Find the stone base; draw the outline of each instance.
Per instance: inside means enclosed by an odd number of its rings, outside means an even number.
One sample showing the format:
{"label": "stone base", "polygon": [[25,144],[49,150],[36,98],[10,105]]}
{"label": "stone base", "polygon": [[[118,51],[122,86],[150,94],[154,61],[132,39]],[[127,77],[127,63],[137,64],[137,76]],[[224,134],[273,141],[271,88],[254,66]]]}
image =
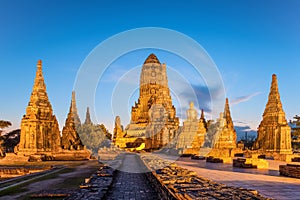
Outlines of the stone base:
{"label": "stone base", "polygon": [[280,165],[279,168],[280,175],[291,177],[298,178],[300,178],[300,165],[292,164],[288,164],[286,165]]}
{"label": "stone base", "polygon": [[267,160],[255,158],[238,158],[233,160],[233,165],[234,167],[245,168],[254,168],[263,169],[267,169],[269,168],[269,164]]}
{"label": "stone base", "polygon": [[91,152],[88,150],[63,150],[54,153],[50,152],[40,152],[36,153],[22,152],[18,152],[18,154],[10,153],[8,153],[2,162],[7,161],[25,161],[23,162],[29,161],[33,162],[48,161],[74,161],[85,160],[89,160],[91,156]]}
{"label": "stone base", "polygon": [[180,151],[181,154],[186,154],[199,155],[200,149],[201,148],[189,148],[181,150]]}
{"label": "stone base", "polygon": [[258,169],[267,169],[269,168],[269,164],[266,160],[262,159],[258,159],[248,158],[246,160],[246,164],[248,163],[252,163],[250,164],[257,166]]}
{"label": "stone base", "polygon": [[230,157],[221,157],[219,158],[223,160],[223,163],[228,164],[232,164],[233,163],[233,159]]}
{"label": "stone base", "polygon": [[294,157],[297,157],[297,155],[291,154],[280,154],[279,152],[267,151],[257,150],[255,151],[248,151],[244,154],[246,154],[246,157],[257,158],[260,156],[264,155],[267,158],[281,161],[290,162],[291,162]]}
{"label": "stone base", "polygon": [[[129,144],[133,144],[139,142],[137,143],[141,145],[136,146],[138,147],[132,148],[127,148],[130,149],[137,149],[142,150],[143,148],[142,149],[143,145],[145,148],[145,142],[144,144],[145,138],[146,137],[138,137],[140,138],[134,137],[125,137],[123,138],[117,138],[114,145],[117,147],[122,149],[126,149],[128,145]],[[139,141],[140,139],[140,143]]]}
{"label": "stone base", "polygon": [[64,150],[62,152],[58,153],[56,153],[52,154],[53,160],[58,161],[74,161],[85,160],[89,160],[91,156],[91,152],[87,150],[73,150],[75,151],[69,150]]}
{"label": "stone base", "polygon": [[214,149],[214,148],[209,152],[208,156],[211,156],[221,158],[230,157],[234,157],[235,154],[239,153],[243,153],[243,151],[242,150],[238,148],[230,149],[225,148],[223,149]]}
{"label": "stone base", "polygon": [[27,162],[29,160],[29,156],[17,155],[19,154],[11,153],[6,153],[5,157],[2,159],[0,159],[0,163],[13,162]]}

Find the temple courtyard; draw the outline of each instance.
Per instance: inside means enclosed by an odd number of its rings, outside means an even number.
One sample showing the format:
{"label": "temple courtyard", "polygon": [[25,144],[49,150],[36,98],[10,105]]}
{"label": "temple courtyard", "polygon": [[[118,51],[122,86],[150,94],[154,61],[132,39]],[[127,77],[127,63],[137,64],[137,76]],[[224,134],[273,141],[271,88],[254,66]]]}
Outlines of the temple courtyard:
{"label": "temple courtyard", "polygon": [[227,164],[211,163],[206,163],[205,160],[192,160],[189,158],[180,158],[176,163],[180,166],[196,172],[200,176],[207,178],[211,180],[231,186],[244,188],[256,190],[262,195],[268,198],[277,199],[294,199],[300,196],[300,179],[285,177],[279,175],[279,171],[275,170],[279,164],[287,164],[284,162],[270,160],[269,163],[271,169],[249,169],[233,168],[232,165]]}
{"label": "temple courtyard", "polygon": [[[229,187],[240,189],[241,188],[247,189],[251,191],[257,191],[261,196],[272,199],[294,199],[300,195],[300,179],[285,177],[279,175],[278,166],[282,164],[286,164],[286,162],[280,161],[269,160],[269,169],[248,169],[234,168],[231,164],[215,163],[209,163],[204,160],[194,160],[188,157],[181,157],[175,162],[178,167],[185,168],[195,173],[204,180],[215,182],[217,184],[223,184]],[[57,199],[62,199],[77,191],[77,195],[82,193],[88,197],[83,199],[98,198],[94,190],[78,190],[81,183],[85,182],[94,172],[95,174],[100,165],[96,160],[91,161],[65,162],[49,162],[48,164],[57,167],[52,172],[48,172],[32,178],[27,182],[19,184],[10,184],[9,187],[5,187],[4,182],[0,182],[0,199],[30,199],[35,196],[49,194],[62,194],[62,197]],[[153,188],[154,184],[147,177],[146,168],[140,161],[140,156],[145,163],[145,157],[154,155],[169,161],[173,161],[177,157],[164,156],[153,154],[141,154],[127,153],[123,155],[117,171],[111,174],[109,187],[105,186],[106,191],[100,199],[113,199],[117,197],[120,199],[138,199],[146,195],[148,199],[154,199],[158,197],[153,192],[156,190]],[[71,196],[67,199],[81,199],[81,197],[75,198],[77,196]],[[20,177],[16,183],[22,182],[25,177]],[[99,188],[104,180],[100,179]],[[149,169],[152,165],[146,165]],[[104,177],[104,175],[98,175],[98,177]],[[137,190],[130,190],[137,187]],[[209,188],[213,190],[214,188],[210,186]],[[170,182],[172,180],[170,175]]]}

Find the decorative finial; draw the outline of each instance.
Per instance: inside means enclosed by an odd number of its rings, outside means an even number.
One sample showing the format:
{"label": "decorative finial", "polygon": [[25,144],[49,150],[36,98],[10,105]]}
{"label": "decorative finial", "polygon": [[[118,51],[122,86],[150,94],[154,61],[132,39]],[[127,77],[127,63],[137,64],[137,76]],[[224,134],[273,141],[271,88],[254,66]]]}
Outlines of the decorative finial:
{"label": "decorative finial", "polygon": [[205,118],[204,115],[204,111],[205,110],[201,109],[201,115],[200,119],[204,119]]}
{"label": "decorative finial", "polygon": [[151,53],[147,58],[144,63],[144,64],[149,63],[156,63],[160,64],[160,63],[158,59],[155,54]]}
{"label": "decorative finial", "polygon": [[74,103],[76,101],[75,98],[75,91],[72,91],[72,102]]}
{"label": "decorative finial", "polygon": [[42,60],[38,60],[37,65],[37,67],[40,71],[42,68]]}

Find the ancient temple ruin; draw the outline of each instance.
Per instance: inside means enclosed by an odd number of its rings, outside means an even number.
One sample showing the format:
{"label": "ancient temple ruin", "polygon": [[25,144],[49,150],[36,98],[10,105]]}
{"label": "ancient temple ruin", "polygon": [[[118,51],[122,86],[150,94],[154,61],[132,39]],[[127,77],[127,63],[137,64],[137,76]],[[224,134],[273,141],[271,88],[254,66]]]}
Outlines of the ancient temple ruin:
{"label": "ancient temple ruin", "polygon": [[208,156],[218,157],[220,158],[233,157],[235,153],[242,153],[242,150],[237,148],[236,141],[236,134],[230,112],[229,103],[228,99],[226,98],[225,106],[224,110],[225,111],[220,113],[220,116],[215,123],[211,124],[208,129],[207,134],[205,141],[205,147],[212,149],[208,152]]}
{"label": "ancient temple ruin", "polygon": [[120,116],[116,116],[115,120],[115,124],[113,132],[113,142],[117,141],[116,140],[116,138],[122,138],[124,134],[123,131],[123,126],[121,124],[121,120]]}
{"label": "ancient temple ruin", "polygon": [[176,110],[172,103],[168,82],[166,70],[166,64],[161,64],[154,54],[150,54],[143,64],[140,77],[140,85],[138,102],[132,107],[130,124],[124,129],[124,137],[116,138],[115,144],[119,147],[129,147],[125,144],[131,144],[138,141],[138,143],[142,142],[146,149],[158,149],[169,143],[174,138],[179,125],[179,120],[176,116]]}
{"label": "ancient temple ruin", "polygon": [[72,115],[76,129],[78,129],[80,127],[81,123],[81,121],[79,117],[76,104],[75,91],[72,91],[72,95],[71,106],[70,110],[72,113]]}
{"label": "ancient temple ruin", "polygon": [[87,107],[86,114],[86,116],[84,124],[93,124],[91,118],[90,114],[89,107]]}
{"label": "ancient temple ruin", "polygon": [[42,61],[38,60],[36,75],[34,82],[34,84],[29,103],[26,109],[26,113],[23,117],[21,123],[20,143],[16,147],[15,151],[20,158],[17,159],[22,159],[27,156],[27,160],[37,161],[48,160],[85,160],[90,158],[90,153],[83,145],[77,133],[77,129],[80,125],[80,120],[77,111],[75,97],[75,92],[72,93],[72,99],[69,112],[62,133],[62,137],[61,137],[57,120],[54,114],[46,91],[46,87],[42,71]]}
{"label": "ancient temple ruin", "polygon": [[228,98],[226,98],[225,108],[224,109],[224,113],[222,113],[221,112],[220,117],[218,120],[219,124],[218,122],[219,127],[218,125],[217,129],[218,131],[213,141],[213,148],[218,149],[224,148],[231,149],[237,148],[236,147],[236,131],[235,131],[230,112],[229,103]]}
{"label": "ancient temple ruin", "polygon": [[285,116],[285,112],[283,110],[278,89],[278,84],[276,74],[272,74],[272,81],[269,95],[267,103],[263,114],[263,118],[258,128],[258,136],[254,146],[257,149],[267,152],[273,152],[281,154],[292,154],[291,137],[291,129],[288,124]]}
{"label": "ancient temple ruin", "polygon": [[59,128],[57,120],[54,114],[46,91],[46,87],[42,71],[42,62],[40,59],[37,64],[37,69],[32,92],[30,98],[28,105],[26,109],[26,113],[23,117],[21,123],[21,129],[20,142],[16,150],[19,155],[28,155],[37,153],[50,152],[59,152],[61,149],[61,141]]}
{"label": "ancient temple ruin", "polygon": [[80,126],[80,121],[79,117],[77,113],[76,102],[75,97],[75,93],[73,90],[72,94],[72,98],[70,107],[69,112],[67,116],[67,118],[65,122],[65,126],[63,127],[62,134],[62,138],[61,142],[63,150],[64,149],[71,150],[75,149],[76,150],[80,150],[84,149],[84,145],[83,145],[81,140],[78,134],[78,130],[77,127]]}

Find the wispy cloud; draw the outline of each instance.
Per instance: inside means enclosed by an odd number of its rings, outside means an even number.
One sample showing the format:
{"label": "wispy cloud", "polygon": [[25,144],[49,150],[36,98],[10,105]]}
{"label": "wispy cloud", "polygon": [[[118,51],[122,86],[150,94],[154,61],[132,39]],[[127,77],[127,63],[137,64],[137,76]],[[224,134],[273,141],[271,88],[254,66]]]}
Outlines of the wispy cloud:
{"label": "wispy cloud", "polygon": [[258,92],[245,96],[238,97],[231,101],[231,105],[235,105],[240,103],[243,102],[249,101],[251,98],[256,96],[260,94],[261,94],[261,92]]}

